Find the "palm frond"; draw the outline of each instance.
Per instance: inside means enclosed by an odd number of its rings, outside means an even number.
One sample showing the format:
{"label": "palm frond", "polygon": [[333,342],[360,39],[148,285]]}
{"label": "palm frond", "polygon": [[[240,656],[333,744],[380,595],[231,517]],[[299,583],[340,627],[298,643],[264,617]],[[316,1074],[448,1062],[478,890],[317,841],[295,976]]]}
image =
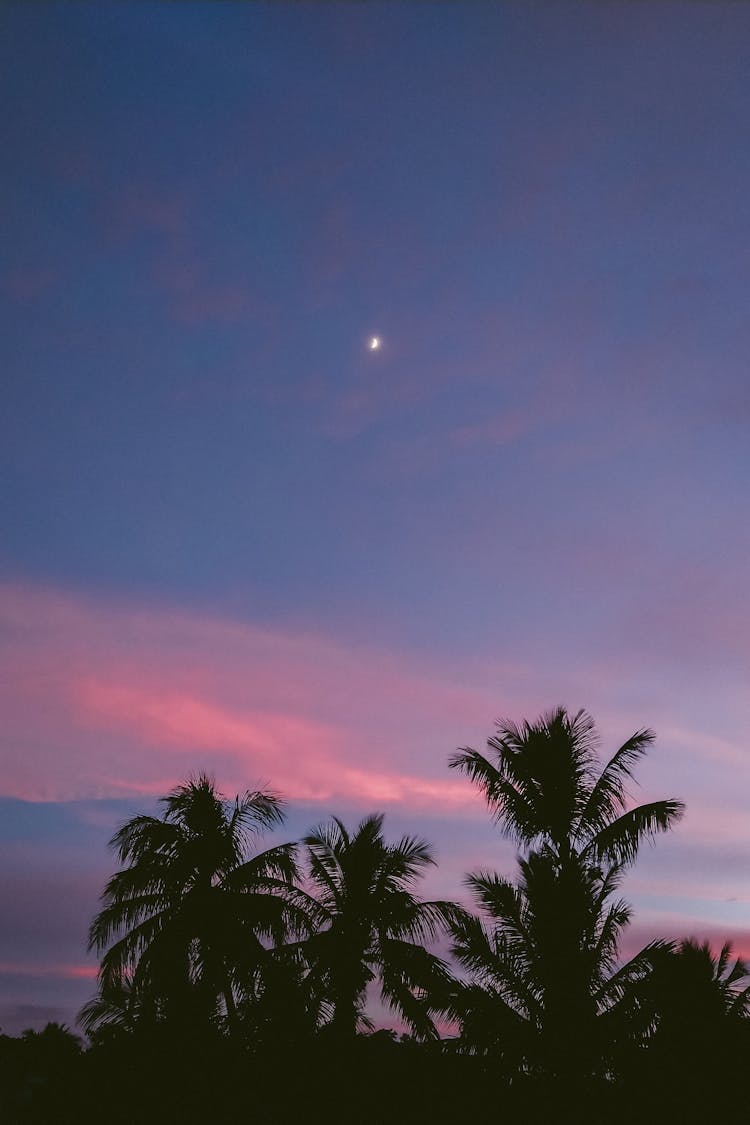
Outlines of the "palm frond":
{"label": "palm frond", "polygon": [[673,799],[667,799],[638,806],[622,814],[599,831],[580,852],[581,858],[593,861],[606,861],[621,865],[628,865],[635,860],[640,845],[646,839],[651,839],[659,832],[665,832],[681,819],[684,812],[684,803]]}
{"label": "palm frond", "polygon": [[382,916],[381,931],[394,938],[416,941],[425,944],[433,942],[451,927],[453,923],[462,917],[465,912],[463,908],[454,903],[446,901],[418,901],[407,893],[398,896],[400,901],[390,903],[390,910]]}
{"label": "palm frond", "polygon": [[576,841],[582,841],[601,831],[620,812],[625,811],[627,795],[625,788],[626,779],[633,779],[633,767],[646,753],[656,736],[651,729],[643,729],[636,732],[615,752],[599,775],[579,816],[575,834]]}
{"label": "palm frond", "polygon": [[137,861],[145,854],[150,856],[171,851],[179,841],[180,835],[179,827],[151,816],[141,815],[130,819],[117,830],[110,842],[110,846],[117,852],[120,862]]}
{"label": "palm frond", "polygon": [[88,949],[101,952],[116,933],[125,928],[138,926],[142,921],[155,916],[169,909],[169,902],[160,895],[145,895],[126,900],[112,902],[97,914],[91,924],[88,937]]}
{"label": "palm frond", "polygon": [[309,878],[322,896],[322,904],[329,912],[336,909],[341,903],[344,879],[343,872],[339,856],[341,851],[342,838],[336,831],[335,826],[326,825],[317,828],[304,837],[303,842],[307,849]]}
{"label": "palm frond", "polygon": [[436,865],[430,845],[426,841],[416,837],[404,836],[396,845],[383,846],[383,851],[380,858],[378,883],[380,887],[390,884],[405,886],[412,882],[422,874],[424,868]]}
{"label": "palm frond", "polygon": [[[496,767],[481,754],[471,749],[464,749],[452,756],[449,762],[450,768],[458,769],[469,777],[482,791],[494,819],[502,832],[520,844],[531,844],[540,834],[539,818],[529,797],[530,786],[527,779],[523,781],[511,775],[517,773],[507,755],[500,758],[501,768]],[[487,745],[494,745],[492,738]]]}
{"label": "palm frond", "polygon": [[224,884],[228,889],[237,890],[242,888],[250,890],[256,882],[268,879],[273,879],[289,886],[293,886],[300,876],[296,858],[297,846],[294,842],[278,845],[256,854],[232,867],[225,877]]}
{"label": "palm frond", "polygon": [[675,947],[673,942],[658,939],[650,942],[602,983],[594,994],[594,999],[600,1007],[608,1007],[620,999],[626,991],[649,976],[657,965],[674,952]]}
{"label": "palm frond", "polygon": [[228,824],[230,833],[238,837],[244,850],[252,842],[258,834],[279,826],[285,819],[285,802],[279,795],[270,790],[248,790],[241,796],[235,798]]}
{"label": "palm frond", "polygon": [[600,918],[597,925],[598,932],[591,956],[591,968],[593,980],[602,981],[604,977],[613,967],[617,959],[620,934],[630,921],[632,911],[628,903],[621,899],[609,906]]}
{"label": "palm frond", "polygon": [[468,915],[452,927],[453,942],[450,953],[468,973],[473,984],[492,993],[525,1019],[539,1020],[542,1012],[541,1001],[542,991],[534,980],[533,957],[523,944],[509,941],[506,935],[498,930],[489,934],[483,923],[475,916]]}
{"label": "palm frond", "polygon": [[381,974],[381,996],[385,1003],[406,1022],[415,1038],[423,1040],[439,1038],[432,1016],[442,1010],[436,996],[442,992],[447,1007],[449,973],[443,961],[417,946],[389,941],[383,949],[383,968]]}
{"label": "palm frond", "polygon": [[173,916],[173,912],[162,910],[147,917],[132,927],[118,940],[110,945],[101,960],[99,977],[103,988],[110,988],[119,984],[124,973],[129,973],[131,969],[167,927]]}

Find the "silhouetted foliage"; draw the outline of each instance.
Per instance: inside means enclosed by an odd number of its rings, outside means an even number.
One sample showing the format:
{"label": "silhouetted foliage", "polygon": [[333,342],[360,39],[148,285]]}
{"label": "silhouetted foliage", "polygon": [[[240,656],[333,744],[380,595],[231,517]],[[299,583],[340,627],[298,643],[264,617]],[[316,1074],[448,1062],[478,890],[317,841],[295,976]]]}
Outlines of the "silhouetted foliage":
{"label": "silhouetted foliage", "polygon": [[247,850],[261,832],[282,823],[282,802],[270,792],[248,792],[229,803],[217,792],[213,780],[202,774],[163,798],[164,817],[136,816],[120,828],[111,842],[124,866],[109,880],[103,895],[104,905],[90,928],[90,947],[105,952],[101,962],[99,998],[81,1013],[87,1031],[108,1027],[124,1030],[140,1020],[150,1023],[168,1019],[184,1030],[198,1030],[223,1019],[236,1020],[237,1003],[248,993],[258,993],[269,958],[268,946],[309,930],[308,901],[296,884],[295,844],[283,844],[248,857]]}
{"label": "silhouetted foliage", "polygon": [[573,856],[588,864],[628,865],[634,861],[643,840],[672,827],[685,811],[682,803],[672,798],[628,808],[626,784],[633,779],[633,768],[655,739],[652,730],[639,730],[615,752],[603,769],[599,769],[595,723],[583,709],[571,718],[564,708],[558,708],[534,722],[517,725],[505,720],[499,721],[497,734],[488,740],[489,757],[469,748],[457,751],[450,759],[450,767],[461,770],[479,786],[500,829],[522,847],[545,849],[561,863]]}
{"label": "silhouetted foliage", "polygon": [[[515,880],[484,870],[466,878],[480,917],[450,902],[421,902],[415,884],[434,861],[428,843],[412,836],[387,844],[381,814],[368,815],[352,833],[336,817],[303,839],[305,870],[299,870],[294,843],[252,853],[257,835],[282,822],[282,804],[273,794],[254,792],[227,802],[203,774],[163,797],[164,815],[131,818],[111,840],[123,867],[109,880],[90,932],[91,945],[103,954],[97,995],[80,1012],[91,1043],[87,1051],[63,1024],[0,1039],[0,1093],[4,1123],[180,1123],[251,1119],[264,1125],[403,1122],[436,1124],[493,1117],[522,1123],[595,1122],[743,1120],[746,1097],[744,1075],[750,1048],[750,991],[746,965],[725,946],[717,953],[694,941],[652,943],[623,965],[618,944],[632,912],[617,890],[643,839],[670,828],[683,810],[674,799],[629,808],[625,785],[654,736],[640,730],[599,770],[593,721],[558,709],[533,724],[501,724],[486,757],[466,748],[451,761],[480,786],[501,829],[523,849]],[[373,986],[409,1033],[372,1029],[366,1007]],[[431,946],[446,930],[451,933],[458,978]],[[457,1020],[459,1036],[438,1039],[438,1016]]]}
{"label": "silhouetted foliage", "polygon": [[70,1108],[65,1102],[79,1103],[82,1049],[81,1040],[65,1025],[53,1021],[46,1024],[41,1031],[26,1029],[18,1039],[0,1035],[0,1116],[4,1122],[74,1120],[67,1115]]}
{"label": "silhouetted foliage", "polygon": [[516,1071],[559,1076],[610,1074],[623,1044],[648,1032],[648,1022],[642,1019],[635,985],[647,978],[664,943],[653,942],[623,966],[619,964],[619,938],[630,917],[630,907],[620,899],[611,902],[622,872],[614,866],[605,873],[575,858],[561,867],[549,852],[533,852],[519,862],[520,874],[516,883],[493,873],[476,873],[467,880],[487,922],[470,916],[454,929],[453,953],[469,975],[469,983],[458,988],[454,1011],[462,1026],[462,1043],[473,1051],[501,1053]]}
{"label": "silhouetted foliage", "polygon": [[457,991],[455,1011],[462,1024],[462,1041],[471,1050],[503,1052],[521,1070],[571,1082],[612,1073],[623,1044],[649,1032],[635,986],[649,976],[662,943],[652,943],[625,965],[618,965],[619,936],[630,919],[630,908],[622,899],[613,899],[626,865],[633,863],[641,840],[669,827],[682,815],[683,805],[670,799],[628,809],[625,783],[654,738],[650,731],[636,732],[599,770],[594,723],[583,710],[571,718],[562,707],[532,724],[499,723],[498,734],[487,742],[494,761],[471,749],[460,750],[450,762],[479,785],[501,830],[531,851],[519,861],[518,883],[484,871],[469,876],[467,882],[488,923],[469,918],[454,928],[454,954],[469,973],[469,983]]}
{"label": "silhouetted foliage", "polygon": [[750,1009],[749,966],[739,958],[732,959],[730,946],[726,943],[715,957],[708,944],[688,939],[668,948],[656,961],[653,973],[642,983],[641,994],[653,1028],[647,1048],[629,1059],[632,1082],[652,1091],[654,1100],[678,1115],[691,1116],[700,1110],[713,1119],[725,1121],[739,1098],[747,1096],[745,1076],[750,1045],[748,1013]]}
{"label": "silhouetted foliage", "polygon": [[382,833],[383,815],[372,815],[364,819],[352,835],[337,817],[304,838],[309,860],[309,876],[326,919],[325,927],[305,943],[313,988],[330,1010],[329,1032],[350,1039],[359,1028],[371,1026],[365,1014],[366,991],[371,982],[378,982],[383,1001],[397,1014],[418,1038],[436,1038],[433,1016],[442,1010],[451,977],[443,961],[424,947],[463,914],[453,902],[420,902],[411,891],[415,882],[434,861],[428,843],[407,835],[394,845],[385,843]]}

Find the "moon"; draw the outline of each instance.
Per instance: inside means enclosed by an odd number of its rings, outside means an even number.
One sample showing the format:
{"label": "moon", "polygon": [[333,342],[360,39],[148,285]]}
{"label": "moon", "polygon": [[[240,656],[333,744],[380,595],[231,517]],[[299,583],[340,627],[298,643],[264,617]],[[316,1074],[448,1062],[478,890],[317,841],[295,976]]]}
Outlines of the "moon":
{"label": "moon", "polygon": [[371,336],[368,340],[367,346],[369,351],[376,351],[380,349],[382,345],[381,338],[377,336]]}

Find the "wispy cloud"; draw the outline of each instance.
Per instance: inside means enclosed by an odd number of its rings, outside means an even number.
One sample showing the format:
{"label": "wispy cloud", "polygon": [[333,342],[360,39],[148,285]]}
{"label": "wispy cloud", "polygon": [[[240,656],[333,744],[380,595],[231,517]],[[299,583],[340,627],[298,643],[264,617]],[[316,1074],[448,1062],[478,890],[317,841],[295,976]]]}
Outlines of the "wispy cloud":
{"label": "wispy cloud", "polygon": [[98,970],[97,965],[87,964],[52,964],[16,961],[12,962],[0,961],[0,975],[27,976],[36,978],[45,977],[53,977],[62,979],[85,980],[92,980],[96,978]]}
{"label": "wispy cloud", "polygon": [[60,276],[60,271],[56,268],[49,266],[21,268],[12,270],[5,274],[0,281],[0,288],[15,301],[24,304],[29,303],[55,285]]}
{"label": "wispy cloud", "polygon": [[718,923],[710,923],[698,917],[691,917],[676,913],[659,912],[651,915],[647,921],[636,920],[625,933],[622,950],[623,956],[632,956],[648,942],[657,939],[678,941],[690,938],[701,942],[708,941],[713,951],[717,953],[726,942],[731,943],[733,955],[750,961],[750,925],[731,926],[724,922]]}

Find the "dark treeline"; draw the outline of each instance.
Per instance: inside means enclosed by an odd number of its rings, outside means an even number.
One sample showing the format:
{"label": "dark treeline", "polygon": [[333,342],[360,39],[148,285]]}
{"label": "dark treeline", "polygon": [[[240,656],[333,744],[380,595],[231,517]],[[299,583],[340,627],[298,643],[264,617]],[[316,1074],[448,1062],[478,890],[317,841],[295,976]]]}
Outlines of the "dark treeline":
{"label": "dark treeline", "polygon": [[[428,843],[410,835],[390,844],[384,836],[382,815],[372,814],[353,829],[334,817],[300,841],[262,849],[262,833],[283,823],[283,802],[270,792],[249,792],[228,802],[206,775],[194,778],[162,799],[162,816],[135,816],[111,840],[121,866],[109,881],[90,931],[90,946],[101,955],[98,991],[79,1015],[88,1045],[55,1023],[15,1039],[0,1036],[0,1088],[7,1121],[286,1122],[655,1121],[744,1120],[750,1048],[750,991],[743,962],[691,940],[653,942],[623,963],[619,941],[632,913],[617,891],[642,842],[672,827],[684,810],[673,798],[631,807],[625,787],[654,737],[649,730],[636,732],[601,768],[591,717],[559,710],[530,725],[501,724],[484,754],[462,749],[449,762],[480,789],[498,826],[520,849],[513,878],[486,869],[466,876],[475,908],[419,897],[419,879],[434,861]],[[366,1003],[377,993],[404,1032],[374,1029]]]}

